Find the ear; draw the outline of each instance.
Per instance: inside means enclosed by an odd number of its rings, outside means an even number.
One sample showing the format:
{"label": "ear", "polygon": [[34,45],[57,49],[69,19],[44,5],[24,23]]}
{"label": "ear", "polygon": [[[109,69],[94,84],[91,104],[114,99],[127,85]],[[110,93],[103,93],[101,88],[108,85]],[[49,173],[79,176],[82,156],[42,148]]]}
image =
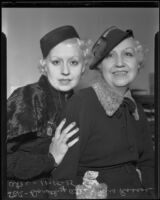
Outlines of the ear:
{"label": "ear", "polygon": [[44,59],[40,59],[40,63],[42,67],[43,65],[43,68],[46,64],[46,60]]}

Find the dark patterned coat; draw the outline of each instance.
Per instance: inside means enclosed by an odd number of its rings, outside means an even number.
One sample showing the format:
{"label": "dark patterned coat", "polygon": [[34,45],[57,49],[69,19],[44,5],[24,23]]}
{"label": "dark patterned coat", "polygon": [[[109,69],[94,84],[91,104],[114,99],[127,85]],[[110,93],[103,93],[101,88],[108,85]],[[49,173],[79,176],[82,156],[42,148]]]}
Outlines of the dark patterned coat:
{"label": "dark patterned coat", "polygon": [[37,83],[30,84],[25,86],[17,89],[12,94],[8,99],[7,104],[7,171],[8,187],[8,191],[12,191],[16,188],[10,186],[16,185],[15,181],[19,181],[19,183],[24,183],[21,185],[28,187],[28,191],[34,188],[40,188],[43,183],[39,181],[50,177],[51,170],[54,170],[54,166],[55,162],[53,157],[49,153],[49,146],[56,127],[59,122],[59,115],[63,108],[68,98],[72,95],[73,91],[65,92],[61,92],[54,89],[50,84],[46,76],[42,75]]}

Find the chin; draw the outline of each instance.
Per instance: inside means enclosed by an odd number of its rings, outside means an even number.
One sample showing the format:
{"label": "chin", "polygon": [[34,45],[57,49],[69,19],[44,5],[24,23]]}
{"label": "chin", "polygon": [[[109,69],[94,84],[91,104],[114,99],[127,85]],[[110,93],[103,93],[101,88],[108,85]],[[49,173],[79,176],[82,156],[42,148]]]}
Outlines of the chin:
{"label": "chin", "polygon": [[130,78],[130,79],[123,80],[125,79],[121,80],[118,80],[114,82],[114,85],[118,86],[122,86],[123,87],[128,86],[132,81],[133,83],[134,78]]}
{"label": "chin", "polygon": [[70,90],[74,88],[70,86],[71,87],[65,86],[61,87],[59,87],[59,90],[63,92],[69,91]]}
{"label": "chin", "polygon": [[113,84],[117,87],[127,87],[129,84],[129,82],[120,82]]}

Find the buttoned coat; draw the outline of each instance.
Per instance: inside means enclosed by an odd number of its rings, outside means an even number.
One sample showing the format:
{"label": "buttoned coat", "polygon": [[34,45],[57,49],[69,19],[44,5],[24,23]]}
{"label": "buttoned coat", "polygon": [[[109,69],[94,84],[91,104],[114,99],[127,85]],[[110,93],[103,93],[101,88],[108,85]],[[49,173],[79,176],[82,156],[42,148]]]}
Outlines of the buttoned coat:
{"label": "buttoned coat", "polygon": [[[154,190],[154,154],[151,135],[148,123],[142,107],[137,101],[136,103],[136,107],[138,114],[138,118],[135,117],[129,108],[130,106],[122,99],[120,100],[112,90],[108,91],[106,96],[104,96],[107,105],[102,105],[101,97],[97,95],[95,89],[92,87],[88,87],[78,92],[70,99],[61,118],[66,117],[68,124],[74,120],[79,128],[79,142],[69,149],[63,161],[53,173],[54,178],[59,180],[70,179],[74,181],[78,184],[82,184],[82,179],[85,172],[89,170],[99,172],[98,181],[101,183],[106,183],[110,192],[108,199],[109,198],[126,198],[120,194],[120,189],[131,189],[130,194],[128,193],[126,197],[137,198],[144,198],[143,194],[138,189],[146,189],[147,192]],[[109,115],[113,109],[115,112],[111,115]],[[104,92],[102,88],[102,97]],[[140,174],[136,171],[140,170]],[[134,189],[137,189],[137,194]]]}

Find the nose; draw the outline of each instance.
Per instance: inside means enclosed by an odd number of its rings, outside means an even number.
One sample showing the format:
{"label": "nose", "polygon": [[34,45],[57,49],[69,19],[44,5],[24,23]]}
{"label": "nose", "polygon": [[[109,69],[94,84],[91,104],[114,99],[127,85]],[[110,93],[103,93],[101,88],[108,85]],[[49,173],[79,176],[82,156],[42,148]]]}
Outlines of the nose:
{"label": "nose", "polygon": [[70,70],[68,65],[65,63],[64,63],[62,67],[61,73],[66,76],[70,74]]}
{"label": "nose", "polygon": [[121,55],[117,55],[116,62],[116,66],[119,67],[123,67],[124,65],[123,61],[123,57]]}

